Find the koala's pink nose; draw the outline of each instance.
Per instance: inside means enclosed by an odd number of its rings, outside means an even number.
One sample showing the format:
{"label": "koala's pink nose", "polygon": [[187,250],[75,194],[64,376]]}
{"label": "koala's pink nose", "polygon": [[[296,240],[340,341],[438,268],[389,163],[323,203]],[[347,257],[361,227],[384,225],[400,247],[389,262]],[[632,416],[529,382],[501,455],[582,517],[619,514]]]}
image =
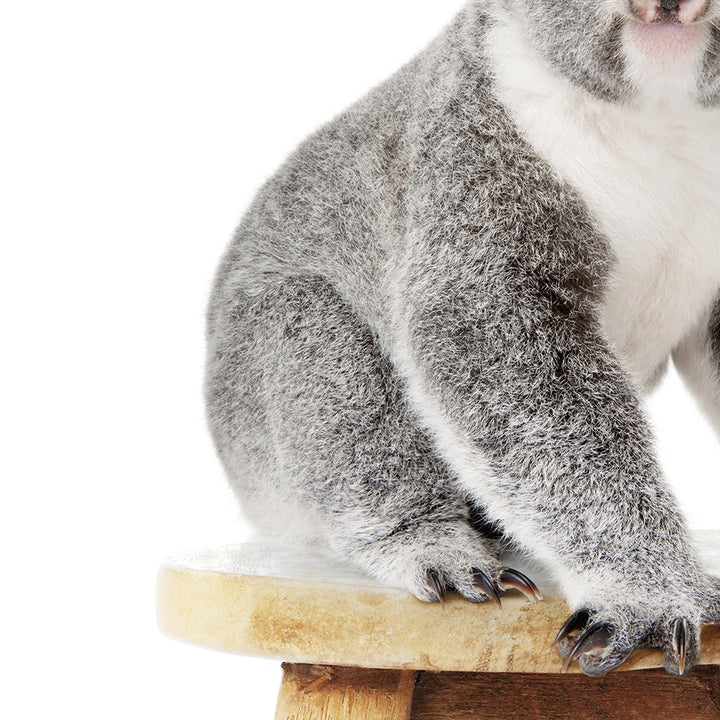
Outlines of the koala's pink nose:
{"label": "koala's pink nose", "polygon": [[700,19],[707,10],[710,0],[630,0],[631,7],[636,17],[645,22],[655,22],[668,19],[684,24],[690,24]]}

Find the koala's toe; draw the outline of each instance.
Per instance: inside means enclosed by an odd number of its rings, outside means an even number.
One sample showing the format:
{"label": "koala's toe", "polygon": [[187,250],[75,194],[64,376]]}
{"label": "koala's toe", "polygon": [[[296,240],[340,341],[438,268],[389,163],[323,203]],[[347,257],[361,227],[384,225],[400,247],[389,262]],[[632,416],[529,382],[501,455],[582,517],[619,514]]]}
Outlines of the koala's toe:
{"label": "koala's toe", "polygon": [[557,649],[562,658],[566,659],[572,650],[579,636],[588,625],[593,613],[589,608],[581,608],[572,613],[560,629],[553,643],[552,647]]}
{"label": "koala's toe", "polygon": [[597,677],[602,676],[621,665],[639,644],[633,641],[628,642],[616,626],[607,622],[591,622],[579,635],[567,653],[562,668],[562,672],[566,672],[572,663],[576,660],[582,673],[589,676]]}
{"label": "koala's toe", "polygon": [[472,587],[479,589],[483,593],[485,597],[494,601],[499,606],[501,605],[500,594],[500,589],[496,581],[490,578],[484,571],[479,568],[472,568]]}
{"label": "koala's toe", "polygon": [[671,628],[666,631],[670,641],[665,643],[664,654],[664,666],[667,672],[673,675],[685,675],[698,662],[700,653],[699,628],[683,617],[678,617],[672,623]]}
{"label": "koala's toe", "polygon": [[429,594],[428,601],[433,602],[439,602],[444,607],[446,594],[446,585],[444,580],[438,571],[434,569],[428,569],[425,574],[425,588]]}
{"label": "koala's toe", "polygon": [[604,652],[596,651],[596,653],[587,653],[581,656],[578,660],[578,664],[582,673],[588,676],[595,677],[600,677],[620,666],[629,657],[633,650],[633,648],[609,645]]}
{"label": "koala's toe", "polygon": [[512,568],[506,567],[501,572],[497,582],[500,589],[504,592],[515,589],[521,592],[526,598],[532,602],[537,602],[543,600],[542,594],[533,581],[524,574]]}
{"label": "koala's toe", "polygon": [[[611,645],[615,629],[610,623],[597,622],[599,623],[592,623],[582,630],[567,655],[562,667],[562,672],[566,672],[572,662],[581,659],[587,662],[590,658],[597,657],[601,657],[606,649]],[[599,674],[604,674],[606,670]]]}
{"label": "koala's toe", "polygon": [[[470,602],[479,603],[489,599],[500,605],[501,591],[496,581],[492,580],[490,575],[478,567],[472,567],[468,569],[445,568],[441,575],[443,579],[439,581],[444,589],[450,589],[454,590]],[[437,571],[433,570],[427,572],[432,578],[428,583],[433,589],[436,585],[435,578],[439,575]]]}

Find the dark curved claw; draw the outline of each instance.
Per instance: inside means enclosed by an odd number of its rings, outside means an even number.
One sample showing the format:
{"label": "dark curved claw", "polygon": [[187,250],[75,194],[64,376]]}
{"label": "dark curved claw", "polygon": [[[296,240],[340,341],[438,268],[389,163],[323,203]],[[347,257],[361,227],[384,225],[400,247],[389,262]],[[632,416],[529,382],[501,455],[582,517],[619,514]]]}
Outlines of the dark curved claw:
{"label": "dark curved claw", "polygon": [[543,596],[535,584],[524,574],[512,568],[504,568],[500,574],[498,584],[501,590],[506,590],[510,588],[514,588],[518,590],[531,601],[535,602],[543,600]]}
{"label": "dark curved claw", "polygon": [[426,570],[426,582],[431,591],[437,596],[437,600],[444,609],[445,603],[445,591],[446,589],[444,584],[440,579],[438,572],[432,569]]}
{"label": "dark curved claw", "polygon": [[473,582],[486,596],[490,598],[501,608],[501,602],[499,590],[495,583],[479,568],[472,568],[473,578]]}
{"label": "dark curved claw", "polygon": [[575,643],[562,666],[561,672],[565,673],[572,662],[584,654],[599,649],[607,647],[614,630],[614,627],[608,623],[595,623],[585,629]]}
{"label": "dark curved claw", "polygon": [[672,638],[673,647],[678,656],[678,667],[680,676],[684,674],[687,654],[687,640],[689,632],[688,624],[686,618],[676,618],[673,629],[673,640]]}
{"label": "dark curved claw", "polygon": [[572,637],[576,635],[588,624],[591,614],[587,608],[582,608],[575,611],[566,621],[561,628],[552,644],[552,649],[555,649],[562,640],[567,637]]}

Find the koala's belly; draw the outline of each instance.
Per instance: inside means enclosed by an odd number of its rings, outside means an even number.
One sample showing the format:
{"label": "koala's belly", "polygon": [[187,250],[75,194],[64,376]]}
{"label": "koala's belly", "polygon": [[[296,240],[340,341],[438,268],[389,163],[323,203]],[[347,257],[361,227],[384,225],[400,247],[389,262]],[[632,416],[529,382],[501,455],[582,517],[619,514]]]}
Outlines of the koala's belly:
{"label": "koala's belly", "polygon": [[508,30],[496,33],[487,50],[496,70],[498,96],[508,109],[522,135],[549,166],[583,198],[596,225],[608,242],[615,261],[600,314],[608,340],[616,347],[639,386],[648,386],[674,347],[702,316],[720,289],[720,113],[685,107],[654,107],[641,110],[597,100],[545,66],[535,53]]}
{"label": "koala's belly", "polygon": [[642,387],[651,384],[657,370],[680,340],[693,328],[716,297],[720,286],[720,162],[720,124],[700,122],[674,125],[668,118],[640,124],[615,116],[614,129],[589,141],[586,134],[570,150],[583,165],[583,173],[568,172],[565,177],[583,196],[595,221],[609,242],[615,261],[600,314],[607,338],[615,346],[636,382]]}
{"label": "koala's belly", "polygon": [[653,386],[658,368],[664,365],[670,353],[701,317],[718,293],[718,278],[697,269],[690,255],[678,250],[666,250],[662,252],[650,252],[636,263],[624,259],[619,261],[612,276],[601,312],[601,318],[607,339],[617,350],[630,374],[639,386],[647,388]]}
{"label": "koala's belly", "polygon": [[720,287],[720,169],[715,159],[720,157],[720,142],[708,132],[664,128],[653,131],[619,125],[611,137],[597,138],[594,154],[585,154],[577,144],[573,151],[584,166],[584,173],[566,177],[583,196],[595,221],[608,241],[615,260],[600,314],[607,338],[617,349],[632,376],[641,387],[651,384],[657,369],[687,332],[691,330],[714,300]]}

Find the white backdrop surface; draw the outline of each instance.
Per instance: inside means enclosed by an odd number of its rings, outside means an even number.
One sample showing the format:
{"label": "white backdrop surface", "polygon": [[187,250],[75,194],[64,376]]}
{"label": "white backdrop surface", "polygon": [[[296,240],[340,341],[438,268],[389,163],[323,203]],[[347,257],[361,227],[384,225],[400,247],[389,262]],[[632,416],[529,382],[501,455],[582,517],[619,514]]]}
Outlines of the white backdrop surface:
{"label": "white backdrop surface", "polygon": [[[2,595],[3,718],[38,718],[65,711],[75,717],[272,718],[279,675],[278,663],[213,653],[166,640],[154,627],[154,577],[161,558],[177,549],[240,541],[250,534],[227,488],[206,431],[202,404],[203,314],[214,267],[250,195],[304,136],[377,83],[425,45],[461,4],[460,0],[368,0],[360,6],[328,0],[265,3],[134,1],[120,5],[72,0],[63,4],[29,0],[4,7],[0,24],[0,192],[2,363],[0,375]],[[665,468],[695,528],[717,526],[719,445],[673,374],[650,405]]]}

